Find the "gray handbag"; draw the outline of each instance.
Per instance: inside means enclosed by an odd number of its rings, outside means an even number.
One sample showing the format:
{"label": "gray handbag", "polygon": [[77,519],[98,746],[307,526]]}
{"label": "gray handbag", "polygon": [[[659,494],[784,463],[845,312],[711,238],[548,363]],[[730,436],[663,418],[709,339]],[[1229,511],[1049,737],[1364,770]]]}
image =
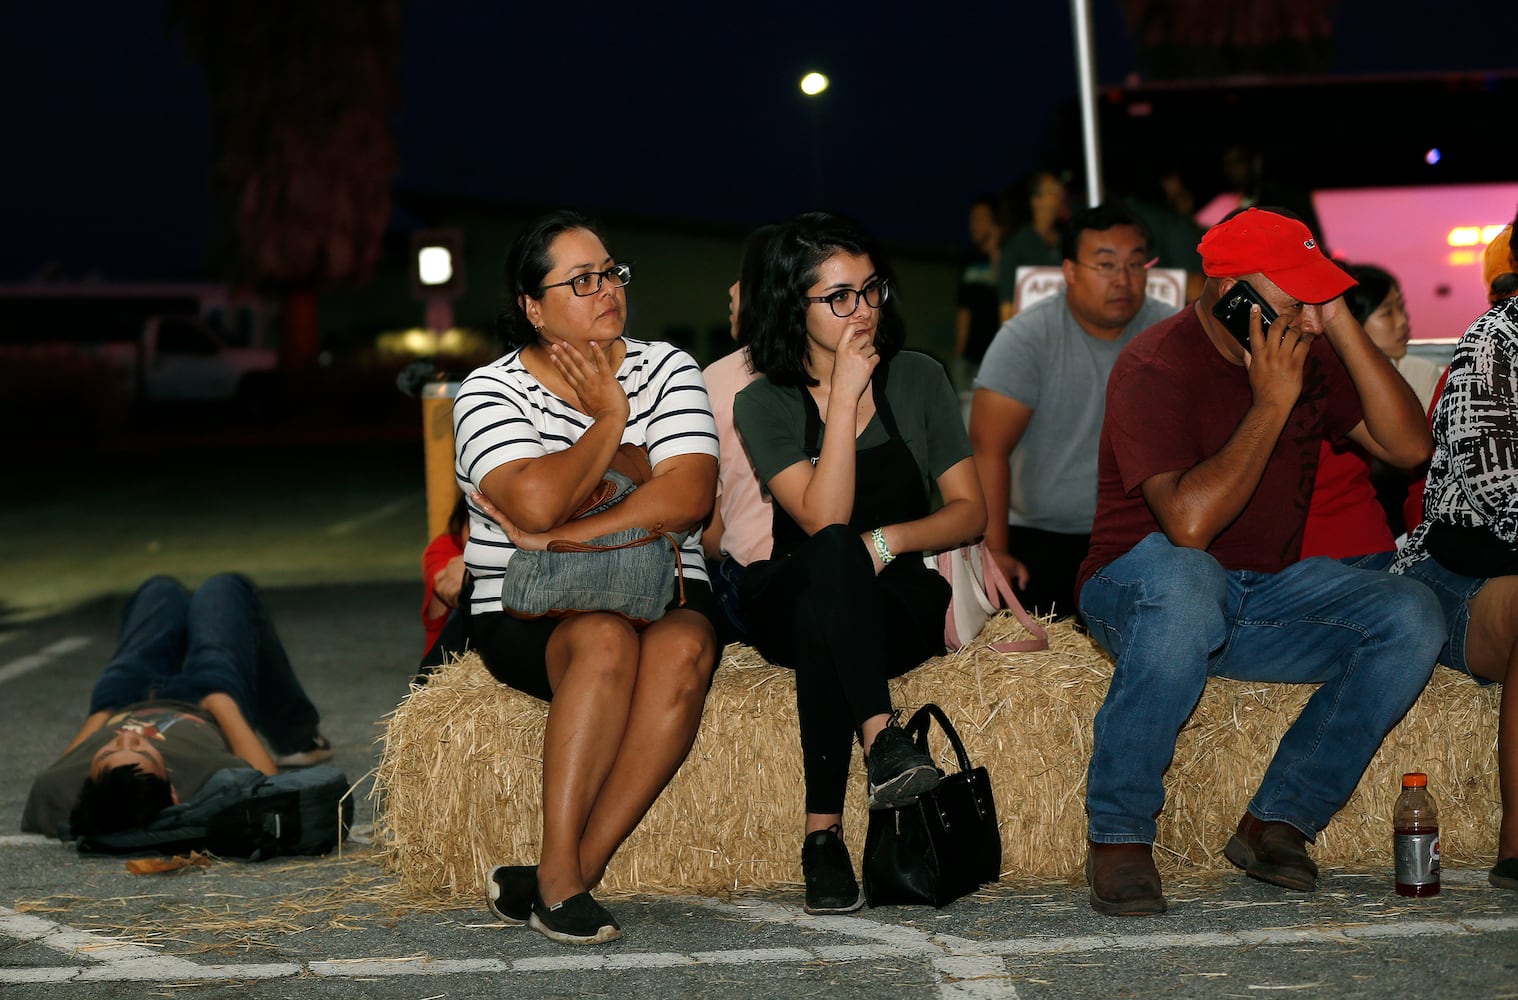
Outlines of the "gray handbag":
{"label": "gray handbag", "polygon": [[[502,580],[501,601],[507,613],[519,618],[564,617],[583,612],[613,612],[641,626],[660,619],[678,591],[681,606],[685,601],[679,549],[684,533],[660,532],[634,527],[604,535],[583,543],[563,540],[552,541],[546,550],[517,550],[507,564]],[[596,491],[582,504],[576,518],[604,511],[624,499],[639,485],[633,477],[615,468],[608,469]],[[638,476],[638,452],[628,470]],[[647,468],[647,456],[642,456],[642,468]]]}

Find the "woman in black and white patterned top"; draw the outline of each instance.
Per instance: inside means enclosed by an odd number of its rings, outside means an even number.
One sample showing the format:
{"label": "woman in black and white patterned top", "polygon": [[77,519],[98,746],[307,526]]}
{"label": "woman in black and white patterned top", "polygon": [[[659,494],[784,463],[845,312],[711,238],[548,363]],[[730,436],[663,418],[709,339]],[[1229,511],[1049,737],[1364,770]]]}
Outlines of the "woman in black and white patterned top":
{"label": "woman in black and white patterned top", "polygon": [[[550,701],[543,757],[543,827],[540,865],[495,867],[486,877],[491,910],[509,922],[527,921],[551,938],[566,943],[596,943],[620,936],[618,924],[589,894],[612,856],[679,768],[694,741],[716,656],[715,610],[698,541],[690,538],[682,545],[685,603],[640,630],[615,613],[581,613],[565,618],[517,619],[502,609],[501,576],[514,554],[562,538],[584,541],[630,527],[690,531],[709,515],[715,494],[717,434],[699,368],[689,355],[667,344],[623,338],[630,267],[616,262],[591,222],[572,212],[557,212],[539,220],[513,244],[506,266],[511,306],[504,318],[510,353],[469,375],[454,403],[458,484],[471,498],[471,529],[464,559],[474,582],[467,600],[471,639],[491,673],[510,686]],[[646,447],[653,476],[613,508],[575,520],[571,516],[597,485],[623,443]]]}
{"label": "woman in black and white patterned top", "polygon": [[1496,864],[1488,875],[1492,886],[1518,891],[1518,701],[1511,707],[1508,700],[1518,697],[1518,297],[1496,304],[1469,328],[1455,350],[1444,389],[1433,412],[1434,449],[1424,499],[1425,518],[1400,553],[1391,570],[1421,580],[1441,598],[1449,634],[1439,662],[1467,672],[1483,683],[1504,682],[1498,729],[1499,778],[1503,810]]}

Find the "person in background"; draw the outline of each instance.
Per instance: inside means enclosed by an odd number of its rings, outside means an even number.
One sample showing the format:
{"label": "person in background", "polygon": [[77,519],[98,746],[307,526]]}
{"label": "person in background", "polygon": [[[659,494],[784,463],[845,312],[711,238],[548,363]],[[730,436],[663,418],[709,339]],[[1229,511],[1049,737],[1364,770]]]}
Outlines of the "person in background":
{"label": "person in background", "polygon": [[962,270],[956,293],[957,305],[955,323],[956,384],[961,387],[971,386],[984,355],[1001,322],[997,289],[997,272],[1005,233],[1000,222],[998,200],[992,195],[982,195],[971,204],[968,222],[969,232],[976,255]]}
{"label": "person in background", "polygon": [[[192,798],[217,770],[246,766],[271,775],[281,767],[309,766],[332,758],[331,744],[319,732],[319,715],[297,678],[255,586],[239,574],[217,574],[191,592],[171,577],[153,577],[137,589],[124,610],[117,648],[92,689],[88,718],[57,761],[38,775],[31,786],[21,821],[21,830],[61,838],[66,820],[69,836],[95,835],[147,826],[166,806]],[[269,741],[272,753],[259,741],[260,730]]]}
{"label": "person in background", "polygon": [[1186,271],[1185,303],[1189,304],[1198,297],[1205,279],[1196,247],[1206,229],[1194,219],[1197,208],[1192,190],[1179,166],[1168,166],[1141,178],[1134,194],[1121,200],[1150,231],[1152,248],[1158,267]]}
{"label": "person in background", "polygon": [[941,774],[896,723],[887,681],[942,653],[950,586],[919,554],[955,547],[981,535],[986,513],[956,394],[941,364],[923,355],[900,350],[906,337],[892,297],[893,271],[876,241],[847,220],[821,212],[792,218],[766,243],[759,278],[744,286],[739,326],[749,339],[753,367],[764,375],[737,394],[733,415],[759,478],[773,498],[773,549],[771,559],[748,566],[741,581],[742,607],[751,642],[771,662],[794,669],[805,785],[805,828],[801,857],[808,913],[850,913],[864,902],[842,836],[842,816],[853,740],[862,741],[871,809],[904,805],[937,785]]}
{"label": "person in background", "polygon": [[467,646],[467,626],[457,609],[465,577],[464,549],[469,533],[468,505],[464,497],[460,495],[450,513],[444,530],[429,543],[422,556],[422,566],[425,590],[421,616],[425,632],[424,652],[416,680],[424,683],[433,670],[447,661],[449,656],[462,653]]}
{"label": "person in background", "polygon": [[[1397,536],[1402,534],[1402,508],[1414,470],[1399,470],[1374,461],[1362,448],[1347,439],[1322,441],[1302,546],[1302,558],[1321,556],[1342,559],[1381,554],[1384,558],[1359,564],[1368,567],[1388,566]],[[1426,413],[1443,369],[1433,362],[1407,353],[1410,326],[1399,284],[1389,272],[1372,265],[1350,265],[1345,270],[1358,282],[1344,293],[1344,303],[1370,339],[1416,392],[1421,409]]]}
{"label": "person in background", "polygon": [[1010,187],[1003,198],[1009,207],[1006,217],[1027,220],[1008,235],[997,264],[997,283],[1002,323],[1011,318],[1016,312],[1017,269],[1022,266],[1060,266],[1062,261],[1062,244],[1065,222],[1069,214],[1068,196],[1065,182],[1054,172],[1039,170],[1030,174],[1021,182]]}
{"label": "person in background", "polygon": [[765,243],[778,227],[769,224],[754,230],[745,241],[740,262],[739,279],[729,287],[730,329],[738,349],[709,365],[703,372],[720,441],[717,498],[709,523],[703,528],[701,542],[716,600],[722,612],[720,638],[723,643],[748,641],[739,601],[739,581],[746,565],[769,558],[772,546],[772,511],[769,499],[764,495],[733,420],[733,400],[741,389],[760,375],[751,366],[748,342],[739,323],[742,287],[756,281]]}
{"label": "person in background", "polygon": [[1107,377],[1120,352],[1144,329],[1176,312],[1173,307],[1145,295],[1147,269],[1152,256],[1147,231],[1125,207],[1109,204],[1076,211],[1067,227],[1063,246],[1065,290],[1020,312],[999,330],[981,366],[972,402],[969,433],[989,513],[984,543],[1027,608],[1063,616],[1076,613],[1075,576],[1087,552],[1096,502],[1097,456]]}
{"label": "person in background", "polygon": [[1314,236],[1317,246],[1327,255],[1331,255],[1323,228],[1317,216],[1311,192],[1284,180],[1268,167],[1264,150],[1257,144],[1250,142],[1235,142],[1225,147],[1221,155],[1221,171],[1227,189],[1239,193],[1238,209],[1273,206],[1284,210],[1302,222]]}
{"label": "person in background", "polygon": [[1408,347],[1411,336],[1411,325],[1400,283],[1390,272],[1374,265],[1361,264],[1347,266],[1348,273],[1359,283],[1345,294],[1346,303],[1361,321],[1366,333],[1413,389],[1425,411],[1432,403],[1435,387],[1444,371],[1444,366],[1409,352]]}
{"label": "person in background", "polygon": [[[676,595],[661,618],[640,628],[627,618],[606,610],[524,620],[502,603],[502,581],[508,563],[520,549],[542,550],[555,540],[582,542],[628,528],[689,532],[708,518],[716,488],[718,439],[698,366],[688,354],[668,344],[625,338],[630,267],[615,260],[595,226],[580,214],[561,210],[536,219],[512,244],[505,265],[509,305],[501,332],[511,350],[462,381],[453,407],[458,481],[472,508],[465,558],[471,584],[465,597],[470,641],[493,676],[517,690],[549,702],[542,761],[542,833],[539,865],[497,865],[486,874],[487,904],[506,923],[527,923],[550,939],[567,944],[597,944],[621,937],[620,925],[591,894],[611,858],[681,766],[696,737],[717,654],[717,612],[698,542],[692,536],[679,545],[685,603]],[[613,506],[580,518],[573,516],[601,481],[623,444],[645,448],[653,475]]]}
{"label": "person in background", "polygon": [[1483,283],[1487,292],[1489,304],[1493,305],[1518,295],[1518,270],[1511,251],[1511,241],[1514,225],[1509,223],[1488,245],[1483,254]]}

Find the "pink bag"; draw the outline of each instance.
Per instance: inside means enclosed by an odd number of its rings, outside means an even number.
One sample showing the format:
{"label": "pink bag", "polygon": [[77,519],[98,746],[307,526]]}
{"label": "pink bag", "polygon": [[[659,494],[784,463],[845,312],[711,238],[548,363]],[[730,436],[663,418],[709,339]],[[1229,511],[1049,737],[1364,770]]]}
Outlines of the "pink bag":
{"label": "pink bag", "polygon": [[989,649],[1004,653],[1044,650],[1049,647],[1048,634],[1043,624],[1029,615],[1014,595],[1010,583],[990,555],[979,542],[934,554],[924,553],[923,560],[928,567],[935,570],[951,584],[952,596],[946,616],[945,643],[949,651],[959,651],[974,641],[990,617],[1000,609],[1011,610],[1019,621],[1035,638],[987,644]]}

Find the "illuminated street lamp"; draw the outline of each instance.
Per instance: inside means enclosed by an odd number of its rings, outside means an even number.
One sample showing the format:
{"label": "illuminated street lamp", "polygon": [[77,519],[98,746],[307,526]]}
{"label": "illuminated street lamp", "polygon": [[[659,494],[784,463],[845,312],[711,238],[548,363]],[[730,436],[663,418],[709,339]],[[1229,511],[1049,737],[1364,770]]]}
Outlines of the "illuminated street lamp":
{"label": "illuminated street lamp", "polygon": [[805,95],[812,97],[819,95],[828,88],[830,82],[827,76],[819,72],[812,71],[804,75],[800,82],[800,88]]}
{"label": "illuminated street lamp", "polygon": [[426,326],[436,337],[450,329],[453,323],[452,304],[464,291],[464,273],[462,253],[462,233],[456,229],[438,229],[413,232],[412,239],[411,285],[413,296],[426,304]]}
{"label": "illuminated street lamp", "polygon": [[445,285],[452,279],[454,272],[452,249],[444,246],[424,246],[418,252],[417,264],[419,281],[424,286],[430,288]]}

